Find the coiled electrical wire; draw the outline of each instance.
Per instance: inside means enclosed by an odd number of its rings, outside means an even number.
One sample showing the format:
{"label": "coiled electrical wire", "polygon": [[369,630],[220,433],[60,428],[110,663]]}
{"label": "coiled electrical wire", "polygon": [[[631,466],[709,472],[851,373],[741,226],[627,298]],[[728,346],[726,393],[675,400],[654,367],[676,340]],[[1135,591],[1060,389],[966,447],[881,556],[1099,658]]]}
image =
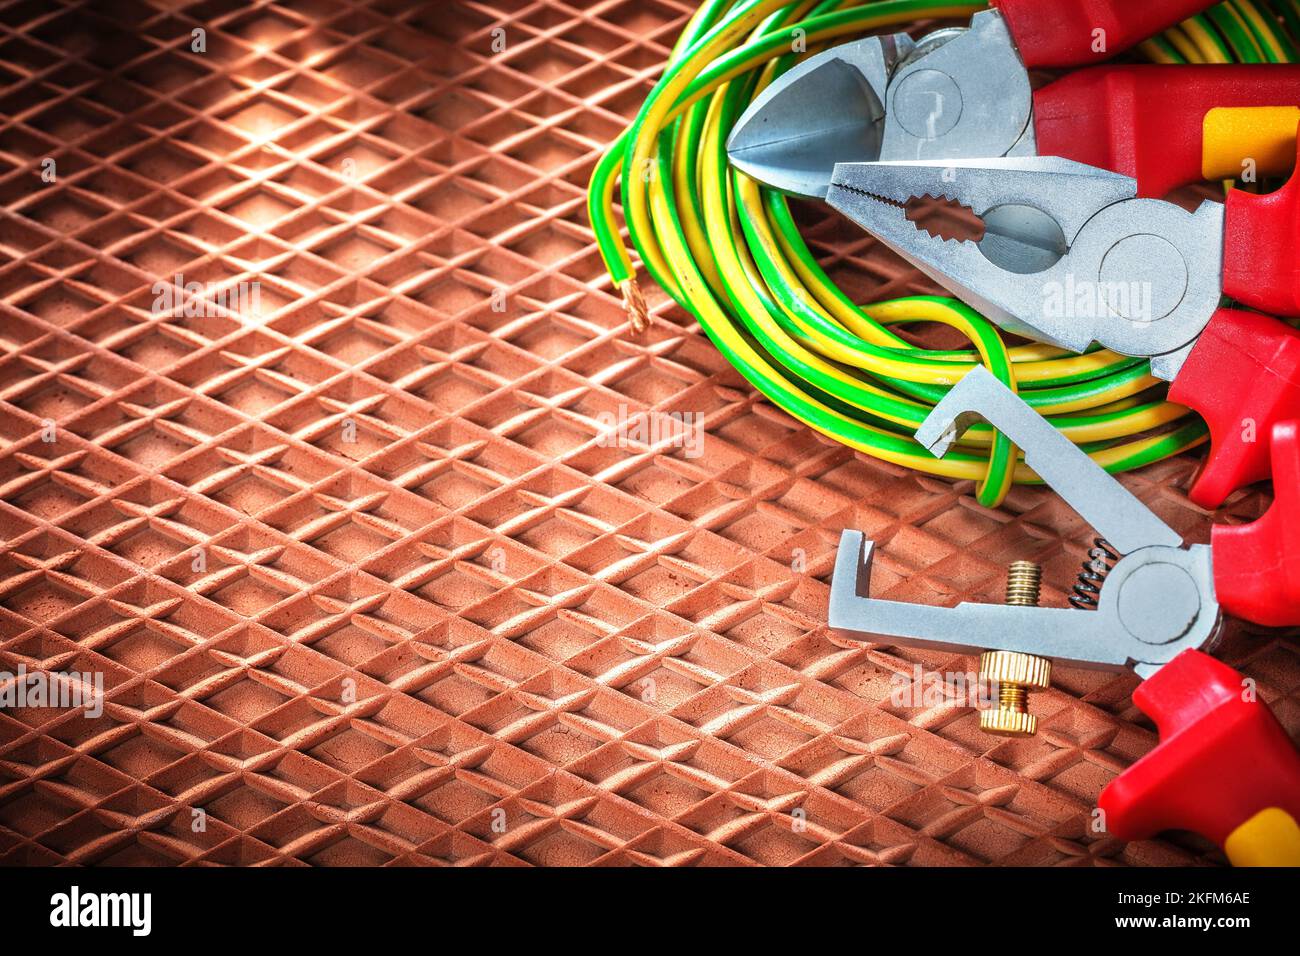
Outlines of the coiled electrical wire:
{"label": "coiled electrical wire", "polygon": [[[591,180],[587,210],[612,282],[623,294],[635,330],[647,319],[628,248],[615,223],[614,184],[617,179],[630,241],[648,273],[702,328],[728,360],[765,396],[799,420],[859,451],[932,474],[978,481],[978,501],[991,506],[1001,502],[1012,482],[1038,482],[1007,438],[983,424],[971,429],[946,457],[938,460],[914,440],[914,432],[934,404],[976,361],[985,365],[1105,468],[1115,473],[1160,460],[1206,441],[1207,429],[1188,409],[1164,400],[1165,386],[1151,375],[1148,362],[1097,349],[1081,355],[1039,344],[1009,346],[991,323],[955,298],[918,296],[860,305],[834,286],[800,235],[785,197],[728,168],[726,136],[752,97],[801,58],[837,42],[924,18],[968,18],[985,3],[902,0],[850,3],[843,0],[705,0],[677,41],[665,70],[633,122],[598,163]],[[1141,52],[1157,62],[1292,62],[1300,0],[1229,0],[1141,45]],[[939,323],[956,329],[971,343],[969,350],[941,351],[916,346],[896,330],[914,323]]]}

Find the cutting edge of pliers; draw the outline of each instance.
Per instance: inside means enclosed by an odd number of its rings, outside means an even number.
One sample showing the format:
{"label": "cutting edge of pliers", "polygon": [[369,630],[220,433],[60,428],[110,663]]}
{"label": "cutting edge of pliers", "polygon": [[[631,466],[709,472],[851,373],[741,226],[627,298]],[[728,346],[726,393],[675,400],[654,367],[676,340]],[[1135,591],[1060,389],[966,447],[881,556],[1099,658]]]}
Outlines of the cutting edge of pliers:
{"label": "cutting edge of pliers", "polygon": [[1031,155],[1035,152],[1032,86],[1006,26],[995,10],[976,13],[969,27],[936,30],[915,41],[906,33],[868,37],[829,48],[795,65],[759,93],[737,121],[727,140],[728,159],[740,171],[772,188],[807,198],[824,198],[833,162],[940,158],[979,155]]}

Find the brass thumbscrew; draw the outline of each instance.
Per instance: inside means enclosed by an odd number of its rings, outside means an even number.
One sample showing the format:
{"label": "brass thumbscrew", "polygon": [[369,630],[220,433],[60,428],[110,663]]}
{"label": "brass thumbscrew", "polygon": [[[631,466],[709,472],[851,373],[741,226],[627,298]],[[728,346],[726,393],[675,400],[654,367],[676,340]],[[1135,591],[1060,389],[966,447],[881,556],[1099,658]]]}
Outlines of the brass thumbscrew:
{"label": "brass thumbscrew", "polygon": [[[998,706],[980,712],[980,728],[990,734],[1009,737],[1027,737],[1036,734],[1037,717],[1028,713],[1028,697],[1031,690],[1046,690],[1050,685],[1051,662],[1047,659],[1019,652],[991,651],[982,654],[980,660],[980,681],[996,683],[998,693]],[[1038,606],[1040,596],[1041,567],[1032,561],[1016,561],[1009,566],[1005,603],[1014,606]]]}

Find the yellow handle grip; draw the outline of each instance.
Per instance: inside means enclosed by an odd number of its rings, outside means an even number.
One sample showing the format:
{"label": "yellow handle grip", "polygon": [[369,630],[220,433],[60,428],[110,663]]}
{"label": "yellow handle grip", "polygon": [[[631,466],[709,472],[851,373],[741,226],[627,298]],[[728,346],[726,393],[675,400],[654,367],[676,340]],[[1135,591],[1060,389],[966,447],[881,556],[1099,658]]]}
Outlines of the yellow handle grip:
{"label": "yellow handle grip", "polygon": [[1279,176],[1288,173],[1295,163],[1297,128],[1300,123],[1300,107],[1292,106],[1271,107],[1223,107],[1211,109],[1204,117],[1202,167],[1203,178],[1207,180],[1238,179],[1252,163],[1256,176]]}
{"label": "yellow handle grip", "polygon": [[1234,830],[1225,841],[1224,849],[1233,865],[1241,867],[1300,867],[1300,825],[1285,811],[1275,806],[1261,811]]}

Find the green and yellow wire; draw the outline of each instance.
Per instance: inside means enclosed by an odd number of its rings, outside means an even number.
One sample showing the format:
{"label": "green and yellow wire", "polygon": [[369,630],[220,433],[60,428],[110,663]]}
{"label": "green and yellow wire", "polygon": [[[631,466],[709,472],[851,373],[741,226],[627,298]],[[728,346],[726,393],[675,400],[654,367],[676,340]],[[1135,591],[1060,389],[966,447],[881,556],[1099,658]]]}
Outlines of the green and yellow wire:
{"label": "green and yellow wire", "polygon": [[[976,363],[983,363],[1109,472],[1127,471],[1178,453],[1207,440],[1206,426],[1185,408],[1167,401],[1147,362],[1099,349],[1080,355],[1043,345],[1009,345],[990,322],[956,299],[933,296],[910,297],[861,305],[835,287],[800,235],[785,197],[730,169],[725,152],[726,137],[750,100],[803,56],[837,42],[925,19],[968,18],[986,3],[895,0],[855,3],[838,0],[705,0],[679,38],[662,75],[633,122],[597,164],[587,197],[591,223],[612,281],[624,296],[635,329],[647,318],[628,248],[615,222],[615,181],[632,246],[654,281],[695,318],[719,350],[766,398],[811,427],[866,454],[932,474],[978,481],[978,501],[995,507],[1015,482],[1037,482],[1005,435],[977,425],[941,460],[914,441],[914,431],[941,396]],[[1229,0],[1141,45],[1141,52],[1156,62],[1291,62],[1295,56],[1300,0]],[[898,334],[898,327],[935,322],[958,330],[972,347],[954,351],[926,350]]]}

